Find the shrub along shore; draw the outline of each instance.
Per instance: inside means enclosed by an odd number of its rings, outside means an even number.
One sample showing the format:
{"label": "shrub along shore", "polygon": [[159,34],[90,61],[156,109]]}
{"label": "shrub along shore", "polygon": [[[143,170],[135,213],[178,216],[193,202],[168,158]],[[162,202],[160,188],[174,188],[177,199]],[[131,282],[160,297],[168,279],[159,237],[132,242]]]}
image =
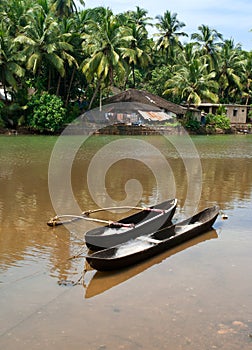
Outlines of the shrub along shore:
{"label": "shrub along shore", "polygon": [[[1,69],[0,88],[0,128],[22,132],[58,134],[64,126],[74,120],[84,111],[98,106],[101,100],[118,92],[131,88],[148,91],[167,100],[186,107],[197,106],[204,102],[221,104],[240,104],[248,106],[252,103],[252,95],[251,84],[247,83],[252,80],[252,52],[245,50],[231,38],[225,38],[217,29],[211,28],[206,24],[199,25],[197,31],[189,35],[186,30],[186,23],[179,21],[179,15],[168,10],[154,18],[148,17],[148,10],[138,7],[116,15],[110,8],[99,7],[90,9],[85,7],[84,2],[80,1],[81,7],[77,8],[74,1],[40,0],[2,0],[0,4],[0,65]],[[227,132],[230,128],[221,114],[216,121],[211,115],[208,125],[202,127],[193,116],[187,115],[182,125],[191,132],[214,133],[221,129]],[[152,31],[147,30],[152,25]]]}

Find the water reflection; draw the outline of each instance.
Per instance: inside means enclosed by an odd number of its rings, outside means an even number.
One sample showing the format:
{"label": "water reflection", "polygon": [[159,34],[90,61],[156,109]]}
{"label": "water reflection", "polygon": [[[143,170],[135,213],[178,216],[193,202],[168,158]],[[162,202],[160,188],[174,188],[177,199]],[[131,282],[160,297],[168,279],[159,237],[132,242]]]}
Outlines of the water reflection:
{"label": "water reflection", "polygon": [[[77,273],[77,263],[69,259],[80,248],[79,241],[83,241],[83,234],[87,230],[95,226],[90,223],[81,223],[69,229],[63,227],[52,230],[45,225],[48,219],[54,215],[48,190],[47,175],[49,160],[56,138],[52,137],[19,137],[0,137],[0,261],[1,269],[5,270],[12,265],[22,265],[23,262],[39,255],[47,260],[52,275],[60,279],[68,278]],[[230,209],[238,202],[247,202],[251,199],[252,187],[252,164],[251,160],[252,148],[252,138],[246,137],[246,143],[232,136],[227,138],[193,138],[195,144],[202,159],[203,183],[201,197],[198,210],[213,204],[219,204],[222,210]],[[108,192],[117,199],[122,199],[125,194],[124,187],[125,181],[133,177],[138,179],[143,187],[142,205],[152,205],[157,199],[161,201],[166,199],[167,193],[167,180],[164,176],[164,184],[165,191],[157,190],[154,176],[146,166],[135,160],[125,159],[114,165],[107,173],[106,181]],[[113,137],[96,137],[90,139],[86,145],[80,149],[73,164],[72,175],[73,192],[80,207],[85,210],[97,207],[89,193],[85,176],[89,162],[96,151]],[[172,146],[160,137],[150,137],[147,141],[157,146],[167,158],[176,181],[176,196],[179,200],[178,205],[177,216],[186,215],[184,204],[187,192],[187,178],[184,164]],[[63,212],[67,198],[59,196]],[[223,157],[232,146],[233,157]],[[112,217],[106,212],[105,219]],[[66,144],[71,140],[66,137]],[[124,216],[119,214],[116,219]]]}
{"label": "water reflection", "polygon": [[[208,240],[210,240],[218,237],[216,230],[213,229],[193,239],[165,252],[136,265],[132,267],[126,268],[120,271],[108,272],[101,272],[97,271],[92,277],[90,281],[86,284],[84,284],[85,290],[85,298],[90,298],[102,293],[117,285],[118,285],[135,276],[149,268],[155,265],[160,263],[169,257],[182,251],[188,248]],[[87,277],[84,275],[84,282]],[[87,274],[91,272],[88,270]]]}
{"label": "water reflection", "polygon": [[[4,320],[0,348],[7,349],[27,348],[38,349],[73,348],[77,350],[83,348],[128,348],[161,349],[166,347],[168,338],[170,348],[175,350],[190,347],[197,350],[210,348],[247,350],[251,345],[250,337],[252,316],[250,267],[251,263],[252,136],[231,137],[192,137],[201,158],[203,177],[202,192],[198,210],[217,202],[230,218],[223,222],[221,229],[215,224],[219,236],[204,237],[204,243],[192,247],[181,252],[182,246],[128,269],[111,275],[89,271],[85,274],[86,289],[79,287],[70,288],[57,285],[57,280],[78,280],[83,270],[84,259],[68,259],[86,249],[83,243],[83,234],[90,224],[78,222],[68,227],[48,228],[46,222],[55,214],[48,191],[47,176],[48,164],[56,137],[0,137],[0,287],[1,315]],[[123,197],[123,182],[131,176],[136,175],[143,185],[143,204],[150,205],[156,198],[164,196],[162,189],[158,189],[149,170],[138,162],[128,160],[124,165],[117,163],[109,172],[105,182],[112,196]],[[75,197],[82,210],[96,208],[89,195],[84,175],[92,154],[111,138],[99,137],[89,139],[89,146],[79,151],[73,166],[72,181]],[[187,192],[187,182],[184,164],[174,150],[158,137],[148,137],[148,141],[156,145],[169,160],[176,182],[176,194],[179,200],[177,216],[186,215],[184,204]],[[67,197],[59,199],[63,209]],[[119,169],[124,166],[122,177]],[[59,190],[64,185],[59,182]]]}

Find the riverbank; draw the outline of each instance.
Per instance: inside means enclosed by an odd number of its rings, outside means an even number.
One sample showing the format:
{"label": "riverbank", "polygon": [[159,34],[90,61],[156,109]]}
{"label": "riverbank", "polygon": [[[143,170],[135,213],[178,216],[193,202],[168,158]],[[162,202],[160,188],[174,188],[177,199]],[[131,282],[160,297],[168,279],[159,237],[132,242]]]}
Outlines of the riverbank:
{"label": "riverbank", "polygon": [[[185,131],[190,134],[195,135],[210,135],[233,134],[244,134],[244,135],[252,133],[251,124],[237,124],[232,125],[230,129],[226,130],[218,128],[209,128],[202,126],[196,130],[186,129],[181,126],[175,126],[149,125],[129,125],[118,123],[119,124],[109,125],[100,129],[90,127],[89,134],[96,134],[119,135],[156,135],[165,133],[172,134],[183,134]],[[50,131],[42,133],[33,129],[26,127],[19,127],[15,128],[0,128],[0,134],[5,135],[60,135],[64,129],[57,132],[50,132]],[[87,126],[83,127],[76,125],[68,127],[70,134],[77,135],[87,134]]]}

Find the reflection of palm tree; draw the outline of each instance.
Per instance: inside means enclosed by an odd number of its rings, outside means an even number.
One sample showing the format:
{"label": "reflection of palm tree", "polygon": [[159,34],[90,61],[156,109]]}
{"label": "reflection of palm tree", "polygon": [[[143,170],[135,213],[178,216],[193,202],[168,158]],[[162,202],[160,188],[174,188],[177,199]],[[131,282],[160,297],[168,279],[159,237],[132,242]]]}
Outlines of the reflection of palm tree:
{"label": "reflection of palm tree", "polygon": [[59,281],[66,280],[68,279],[70,274],[73,267],[73,262],[70,258],[71,256],[71,252],[70,248],[71,246],[70,235],[66,238],[65,236],[64,240],[57,237],[54,243],[54,248],[51,253],[50,258],[52,267],[51,268],[51,274],[53,277],[57,277]]}

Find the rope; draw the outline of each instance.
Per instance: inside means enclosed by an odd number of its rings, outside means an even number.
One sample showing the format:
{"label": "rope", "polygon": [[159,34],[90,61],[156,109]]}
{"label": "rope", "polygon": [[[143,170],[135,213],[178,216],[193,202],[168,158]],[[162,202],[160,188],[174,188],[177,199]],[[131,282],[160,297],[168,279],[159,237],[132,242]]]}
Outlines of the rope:
{"label": "rope", "polygon": [[[86,217],[85,216],[73,215],[66,214],[64,215],[58,215],[48,221],[47,225],[50,226],[54,226],[61,225],[63,224],[72,222],[76,220],[81,219],[94,222],[103,223],[104,223],[110,226],[118,226],[131,228],[135,226],[133,223],[127,224],[122,223],[109,220],[104,220]],[[61,218],[66,218],[69,217],[73,218],[73,219],[65,221],[57,221]]]}
{"label": "rope", "polygon": [[165,213],[165,210],[161,209],[151,208],[146,207],[128,206],[123,206],[119,207],[110,207],[97,209],[85,211],[81,213],[84,215],[90,215],[90,214],[102,211],[114,210],[127,209],[132,209],[144,211],[151,211],[161,213]]}
{"label": "rope", "polygon": [[[160,213],[164,214],[165,210],[153,208],[132,206],[123,206],[119,207],[110,207],[91,210],[85,211],[80,214],[82,215],[71,215],[67,214],[63,215],[58,215],[50,219],[47,223],[47,225],[52,227],[69,223],[71,223],[77,220],[82,219],[89,221],[97,222],[100,223],[104,223],[110,226],[112,225],[115,226],[128,227],[132,227],[136,226],[132,223],[133,224],[126,224],[118,222],[113,222],[115,221],[97,219],[88,217],[90,214],[95,213],[102,211],[126,209],[132,209],[144,211],[148,211]],[[59,218],[63,218],[70,217],[73,219],[63,221],[59,221],[58,222]]]}

